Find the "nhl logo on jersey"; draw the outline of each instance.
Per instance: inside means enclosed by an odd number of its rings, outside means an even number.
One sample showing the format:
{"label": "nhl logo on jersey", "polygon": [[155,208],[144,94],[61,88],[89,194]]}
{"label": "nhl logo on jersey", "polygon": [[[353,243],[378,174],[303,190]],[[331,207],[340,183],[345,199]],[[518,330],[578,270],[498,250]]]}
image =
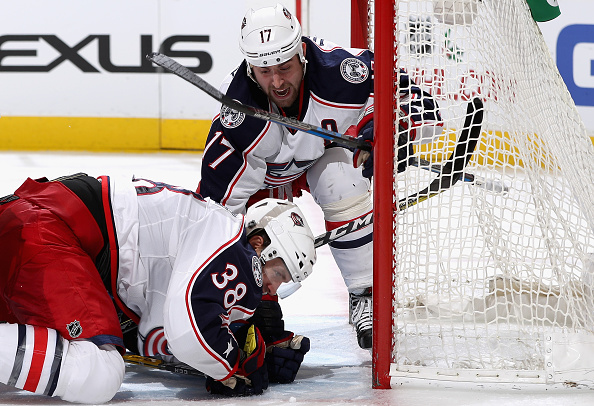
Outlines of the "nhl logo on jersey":
{"label": "nhl logo on jersey", "polygon": [[255,281],[258,287],[262,287],[263,283],[262,268],[261,263],[258,257],[254,256],[253,258],[252,256],[252,268]]}
{"label": "nhl logo on jersey", "polygon": [[79,337],[82,333],[83,330],[81,326],[79,321],[75,320],[73,322],[69,323],[66,327],[69,333],[70,337],[75,338]]}
{"label": "nhl logo on jersey", "polygon": [[291,218],[296,226],[304,227],[304,222],[300,215],[294,212],[291,213]]}
{"label": "nhl logo on jersey", "polygon": [[221,109],[220,120],[223,126],[227,128],[234,128],[239,126],[243,122],[245,118],[245,114],[232,109],[224,105]]}
{"label": "nhl logo on jersey", "polygon": [[365,81],[369,75],[369,70],[367,66],[361,61],[355,58],[347,58],[341,62],[340,68],[341,74],[346,81],[353,83],[361,83]]}

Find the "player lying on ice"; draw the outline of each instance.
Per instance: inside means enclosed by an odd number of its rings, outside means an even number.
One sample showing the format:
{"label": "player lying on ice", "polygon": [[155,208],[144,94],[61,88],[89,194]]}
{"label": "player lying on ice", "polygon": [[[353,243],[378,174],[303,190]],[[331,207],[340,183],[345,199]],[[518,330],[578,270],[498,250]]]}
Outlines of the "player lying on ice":
{"label": "player lying on ice", "polygon": [[[120,388],[125,369],[121,354],[125,351],[120,323],[114,304],[138,325],[137,347],[141,355],[173,357],[206,374],[208,391],[229,395],[261,394],[270,382],[292,382],[309,347],[309,339],[285,331],[277,302],[269,302],[266,313],[252,317],[264,294],[274,295],[282,283],[303,280],[310,274],[316,259],[313,236],[299,208],[290,202],[267,199],[252,207],[245,217],[233,214],[218,204],[189,191],[165,184],[142,179],[118,183],[106,176],[96,178],[78,174],[53,181],[27,179],[14,194],[0,199],[0,320],[7,323],[0,324],[0,382],[36,393],[59,397],[70,402],[99,403],[109,401]],[[255,319],[260,329],[250,323]]]}
{"label": "player lying on ice", "polygon": [[[299,21],[282,5],[247,11],[241,25],[239,44],[245,59],[234,72],[225,79],[220,90],[228,96],[244,104],[280,114],[317,126],[341,133],[353,128],[355,134],[372,143],[374,94],[373,73],[373,52],[361,49],[346,49],[324,39],[303,37]],[[363,171],[353,165],[353,153],[344,147],[307,133],[293,131],[281,125],[268,122],[235,111],[223,106],[213,119],[203,157],[198,193],[212,198],[236,213],[245,212],[247,206],[264,197],[290,198],[301,195],[302,190],[308,191],[323,211],[327,230],[332,230],[370,213],[372,209],[370,183],[373,167],[371,158],[365,161]],[[372,227],[367,227],[331,242],[330,249],[350,294],[351,322],[356,327],[358,343],[363,348],[370,348],[372,340]],[[399,87],[402,112],[408,118],[400,123],[405,130],[401,146],[409,141],[420,142],[441,133],[443,124],[433,98],[409,81],[408,75],[401,73]],[[406,158],[402,159],[399,169],[406,167]],[[408,150],[409,145],[402,149],[405,158]]]}

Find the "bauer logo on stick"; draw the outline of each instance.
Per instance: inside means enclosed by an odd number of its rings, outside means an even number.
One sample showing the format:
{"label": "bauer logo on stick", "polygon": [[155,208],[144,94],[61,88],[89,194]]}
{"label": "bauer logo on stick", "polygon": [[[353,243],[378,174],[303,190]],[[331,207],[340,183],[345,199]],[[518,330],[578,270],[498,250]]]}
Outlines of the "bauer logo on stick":
{"label": "bauer logo on stick", "polygon": [[369,75],[369,69],[364,63],[359,60],[355,58],[347,58],[340,64],[340,70],[343,78],[349,82],[354,83],[361,83],[365,81]]}

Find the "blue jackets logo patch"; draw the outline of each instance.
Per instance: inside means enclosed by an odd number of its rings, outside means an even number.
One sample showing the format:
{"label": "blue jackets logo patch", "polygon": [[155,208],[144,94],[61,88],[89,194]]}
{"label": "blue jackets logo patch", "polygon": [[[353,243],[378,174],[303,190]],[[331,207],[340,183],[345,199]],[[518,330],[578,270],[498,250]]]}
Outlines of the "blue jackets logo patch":
{"label": "blue jackets logo patch", "polygon": [[341,74],[346,81],[353,83],[362,83],[368,78],[369,74],[369,70],[367,66],[361,61],[355,58],[347,58],[342,61],[340,66],[340,70]]}
{"label": "blue jackets logo patch", "polygon": [[263,283],[262,267],[260,261],[258,257],[254,256],[253,258],[252,256],[252,268],[255,281],[258,287],[262,287]]}
{"label": "blue jackets logo patch", "polygon": [[223,126],[227,128],[234,128],[239,126],[243,122],[245,118],[245,114],[232,109],[226,106],[222,106],[220,116],[220,120]]}

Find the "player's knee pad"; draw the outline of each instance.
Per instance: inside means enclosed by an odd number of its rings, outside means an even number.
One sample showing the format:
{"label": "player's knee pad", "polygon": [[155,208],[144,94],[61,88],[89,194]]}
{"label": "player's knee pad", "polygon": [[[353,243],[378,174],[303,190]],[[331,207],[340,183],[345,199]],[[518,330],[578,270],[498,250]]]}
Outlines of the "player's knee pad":
{"label": "player's knee pad", "polygon": [[350,197],[319,205],[323,212],[328,231],[343,225],[345,222],[349,222],[366,215],[373,210],[373,205],[370,192],[364,192],[364,193]]}
{"label": "player's knee pad", "polygon": [[354,168],[352,164],[352,152],[342,148],[329,148],[307,172],[307,181],[311,193],[317,203],[321,206],[364,194],[369,193],[370,185],[369,180],[363,177],[360,168]]}
{"label": "player's knee pad", "polygon": [[125,371],[125,367],[122,357],[113,345],[105,345],[98,347],[91,342],[82,340],[80,341],[71,341],[66,356],[54,395],[70,402],[99,404],[111,400],[122,384]]}

